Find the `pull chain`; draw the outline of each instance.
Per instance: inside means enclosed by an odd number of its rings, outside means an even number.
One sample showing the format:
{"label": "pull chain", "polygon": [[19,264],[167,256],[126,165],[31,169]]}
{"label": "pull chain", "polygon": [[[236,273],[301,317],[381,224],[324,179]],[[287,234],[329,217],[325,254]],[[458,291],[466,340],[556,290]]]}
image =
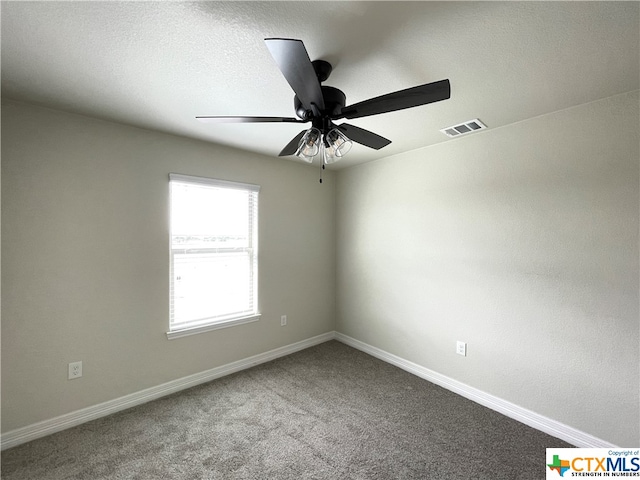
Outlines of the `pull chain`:
{"label": "pull chain", "polygon": [[325,168],[325,166],[323,162],[322,165],[320,174],[320,178],[319,183],[323,184],[323,180],[322,177],[323,171]]}

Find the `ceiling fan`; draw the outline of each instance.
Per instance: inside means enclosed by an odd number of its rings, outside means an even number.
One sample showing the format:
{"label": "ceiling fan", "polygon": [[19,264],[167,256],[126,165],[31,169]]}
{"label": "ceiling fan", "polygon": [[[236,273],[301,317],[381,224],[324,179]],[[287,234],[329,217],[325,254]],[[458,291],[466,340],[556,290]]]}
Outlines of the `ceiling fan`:
{"label": "ceiling fan", "polygon": [[207,123],[249,123],[272,122],[301,123],[311,122],[312,127],[299,133],[280,151],[279,156],[296,155],[310,164],[322,148],[325,164],[333,163],[345,155],[351,149],[352,141],[377,150],[391,143],[388,139],[369,131],[356,126],[344,123],[337,125],[333,123],[335,120],[360,118],[414,107],[443,100],[450,98],[450,80],[443,80],[398,91],[346,106],[346,95],[337,88],[321,85],[329,76],[332,70],[331,64],[323,60],[311,61],[302,40],[279,38],[266,38],[265,43],[287,81],[295,93],[294,106],[297,117],[233,116],[196,116],[199,121]]}

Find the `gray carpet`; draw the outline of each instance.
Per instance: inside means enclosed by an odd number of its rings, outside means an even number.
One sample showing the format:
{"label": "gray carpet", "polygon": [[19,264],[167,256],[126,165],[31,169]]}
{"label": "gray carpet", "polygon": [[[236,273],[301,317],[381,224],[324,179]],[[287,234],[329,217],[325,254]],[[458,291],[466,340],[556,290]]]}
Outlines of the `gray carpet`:
{"label": "gray carpet", "polygon": [[332,341],[217,380],[2,452],[2,480],[76,479],[385,479],[545,479],[545,447],[571,447],[567,443],[549,436],[336,341]]}

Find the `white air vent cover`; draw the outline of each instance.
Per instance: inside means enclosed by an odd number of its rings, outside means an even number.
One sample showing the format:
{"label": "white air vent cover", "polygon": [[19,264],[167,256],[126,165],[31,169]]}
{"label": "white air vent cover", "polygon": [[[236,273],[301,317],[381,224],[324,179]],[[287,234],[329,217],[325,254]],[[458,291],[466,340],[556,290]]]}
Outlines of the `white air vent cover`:
{"label": "white air vent cover", "polygon": [[474,132],[483,129],[487,129],[486,125],[482,123],[479,119],[475,119],[456,125],[439,130],[446,135],[450,137],[455,137]]}

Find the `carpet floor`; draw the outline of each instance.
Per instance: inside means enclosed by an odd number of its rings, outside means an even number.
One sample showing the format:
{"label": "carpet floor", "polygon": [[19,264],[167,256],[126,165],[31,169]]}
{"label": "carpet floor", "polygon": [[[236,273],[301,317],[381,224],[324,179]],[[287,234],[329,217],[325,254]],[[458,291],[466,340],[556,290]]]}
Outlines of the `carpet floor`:
{"label": "carpet floor", "polygon": [[341,343],[331,341],[279,359],[22,445],[2,452],[0,477],[7,480],[80,479],[178,479],[183,480],[276,479],[446,479],[537,480],[545,478],[545,448],[572,446]]}

